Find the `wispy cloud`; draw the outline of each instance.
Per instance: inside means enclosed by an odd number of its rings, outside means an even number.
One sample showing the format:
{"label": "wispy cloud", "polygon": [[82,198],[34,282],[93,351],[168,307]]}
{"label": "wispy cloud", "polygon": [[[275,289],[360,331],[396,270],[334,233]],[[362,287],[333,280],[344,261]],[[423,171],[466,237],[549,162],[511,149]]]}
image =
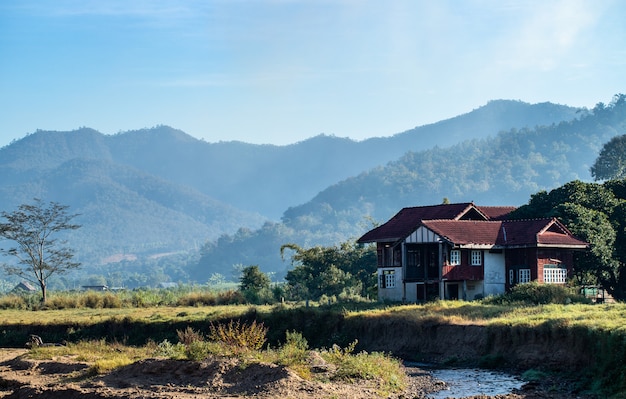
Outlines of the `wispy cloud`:
{"label": "wispy cloud", "polygon": [[586,31],[593,27],[597,22],[601,13],[601,9],[590,2],[581,0],[563,0],[555,2],[537,3],[530,5],[524,10],[516,10],[526,14],[521,23],[516,29],[512,29],[500,44],[500,64],[516,69],[534,69],[542,71],[552,70],[558,66],[561,58],[569,52],[576,49],[577,44],[582,38]]}

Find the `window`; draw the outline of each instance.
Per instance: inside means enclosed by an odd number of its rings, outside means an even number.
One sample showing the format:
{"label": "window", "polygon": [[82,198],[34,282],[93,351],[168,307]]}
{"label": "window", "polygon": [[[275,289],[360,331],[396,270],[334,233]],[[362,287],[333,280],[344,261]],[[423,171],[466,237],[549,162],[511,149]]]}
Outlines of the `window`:
{"label": "window", "polygon": [[479,266],[482,265],[482,251],[476,250],[472,250],[471,253],[471,265],[475,266]]}
{"label": "window", "polygon": [[460,252],[460,250],[451,250],[450,255],[450,265],[460,265],[461,261]]}
{"label": "window", "polygon": [[567,277],[567,269],[559,267],[555,265],[544,265],[543,274],[543,279],[544,283],[549,284],[562,284],[566,283]]}
{"label": "window", "polygon": [[515,276],[514,270],[510,269],[512,270],[509,270],[509,285],[513,285],[515,281],[514,278],[514,274]]}
{"label": "window", "polygon": [[383,270],[381,275],[380,273],[379,278],[379,287],[382,288],[395,288],[396,286],[395,270]]}
{"label": "window", "polygon": [[531,276],[530,269],[520,269],[519,271],[519,275],[518,282],[521,283],[527,283],[531,281]]}

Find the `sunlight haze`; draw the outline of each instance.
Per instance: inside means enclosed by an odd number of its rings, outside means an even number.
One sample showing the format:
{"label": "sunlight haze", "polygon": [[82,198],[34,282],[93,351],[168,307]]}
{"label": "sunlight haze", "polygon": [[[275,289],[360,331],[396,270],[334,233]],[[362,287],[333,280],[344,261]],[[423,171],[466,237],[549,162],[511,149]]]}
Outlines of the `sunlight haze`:
{"label": "sunlight haze", "polygon": [[326,1],[310,0],[224,1],[10,0],[0,2],[0,147],[37,130],[72,130],[85,125],[106,134],[166,124],[209,142],[237,140],[253,143],[290,144],[322,133],[359,140],[375,136],[386,136],[468,112],[498,98],[534,102],[550,102],[590,108],[626,90],[626,2],[594,0],[534,1]]}

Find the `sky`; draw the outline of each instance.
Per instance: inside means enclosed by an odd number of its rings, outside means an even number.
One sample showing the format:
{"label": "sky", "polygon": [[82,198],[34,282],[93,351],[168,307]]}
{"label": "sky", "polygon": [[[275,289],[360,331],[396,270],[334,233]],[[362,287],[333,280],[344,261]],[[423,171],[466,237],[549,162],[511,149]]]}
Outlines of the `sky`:
{"label": "sky", "polygon": [[237,140],[256,144],[292,144],[323,133],[357,140],[390,135],[463,114],[496,99],[513,99],[531,103],[548,102],[591,108],[600,102],[609,103],[614,95],[626,91],[626,0],[613,0],[145,0],[1,0],[0,5],[0,147],[39,129],[67,131],[86,126],[108,134],[166,124],[209,142]]}

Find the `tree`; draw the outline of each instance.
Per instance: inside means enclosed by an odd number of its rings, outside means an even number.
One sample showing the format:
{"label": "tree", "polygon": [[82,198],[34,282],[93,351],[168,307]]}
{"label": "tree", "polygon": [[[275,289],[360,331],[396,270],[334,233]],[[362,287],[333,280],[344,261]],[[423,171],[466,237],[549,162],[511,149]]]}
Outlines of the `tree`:
{"label": "tree", "polygon": [[17,210],[10,212],[2,211],[0,215],[5,221],[0,224],[0,237],[14,242],[16,246],[6,249],[0,247],[0,254],[17,258],[17,264],[3,264],[4,269],[8,274],[15,275],[40,286],[42,293],[41,303],[45,303],[47,298],[47,282],[50,276],[57,274],[62,274],[79,267],[80,263],[72,261],[74,254],[73,249],[65,246],[66,242],[57,238],[58,234],[68,230],[77,230],[80,226],[70,222],[76,215],[67,214],[68,206],[53,202],[46,205],[39,199],[34,199],[34,203],[20,205]]}
{"label": "tree", "polygon": [[295,252],[290,259],[295,267],[287,273],[286,278],[289,293],[293,299],[319,299],[322,295],[333,296],[342,294],[367,295],[376,284],[376,279],[375,275],[377,266],[376,254],[373,248],[361,246],[352,241],[342,243],[340,246],[327,247],[317,246],[305,249],[295,244],[287,244],[280,246],[281,257],[284,257],[285,250],[289,249]]}
{"label": "tree", "polygon": [[596,181],[600,180],[615,179],[622,179],[626,178],[626,135],[620,135],[612,138],[609,142],[605,143],[599,155],[591,169],[591,175]]}
{"label": "tree", "polygon": [[510,215],[515,218],[557,217],[571,230],[573,234],[590,243],[590,251],[576,254],[575,274],[582,284],[598,283],[618,301],[626,301],[626,182],[622,180],[610,181],[603,184],[572,181],[549,192],[542,191],[532,196],[528,204],[519,208]]}
{"label": "tree", "polygon": [[272,294],[270,288],[270,279],[266,274],[261,271],[257,265],[251,265],[242,269],[240,280],[240,291],[249,302],[256,303],[266,302],[272,300]]}

